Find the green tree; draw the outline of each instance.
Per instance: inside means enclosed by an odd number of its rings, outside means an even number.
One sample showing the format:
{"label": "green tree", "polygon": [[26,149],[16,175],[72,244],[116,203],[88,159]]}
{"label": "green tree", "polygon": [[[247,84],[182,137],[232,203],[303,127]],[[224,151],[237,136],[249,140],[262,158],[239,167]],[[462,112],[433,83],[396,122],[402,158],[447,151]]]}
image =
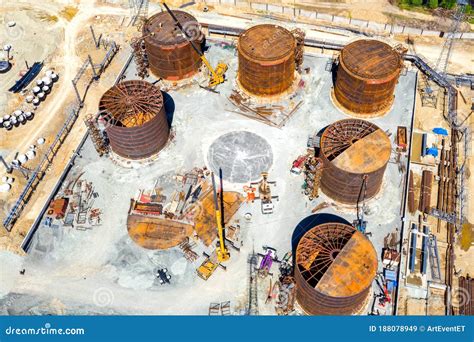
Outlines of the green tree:
{"label": "green tree", "polygon": [[440,6],[446,9],[453,9],[456,3],[456,0],[442,0]]}
{"label": "green tree", "polygon": [[411,4],[414,6],[421,6],[423,2],[423,0],[411,0]]}
{"label": "green tree", "polygon": [[438,0],[428,0],[428,6],[430,9],[434,9],[438,7]]}
{"label": "green tree", "polygon": [[472,14],[472,6],[469,4],[465,6],[465,14],[468,15]]}

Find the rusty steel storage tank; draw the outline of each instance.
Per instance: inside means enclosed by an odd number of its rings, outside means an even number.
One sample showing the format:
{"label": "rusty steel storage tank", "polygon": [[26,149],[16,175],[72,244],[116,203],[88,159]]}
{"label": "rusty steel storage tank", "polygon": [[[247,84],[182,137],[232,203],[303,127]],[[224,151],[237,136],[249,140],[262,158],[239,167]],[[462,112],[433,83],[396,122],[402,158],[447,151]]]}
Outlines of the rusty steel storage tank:
{"label": "rusty steel storage tank", "polygon": [[355,114],[366,117],[372,117],[383,115],[390,107],[393,102],[395,87],[398,81],[402,65],[401,55],[389,45],[380,41],[374,40],[358,40],[349,44],[343,48],[339,57],[339,65],[337,71],[334,93],[336,100],[342,107]]}
{"label": "rusty steel storage tank", "polygon": [[327,127],[322,134],[320,142],[320,157],[323,161],[323,170],[320,182],[321,190],[330,197],[340,202],[350,204],[356,204],[363,187],[363,178],[367,176],[366,183],[364,187],[365,199],[369,199],[376,195],[380,189],[384,173],[391,154],[391,144],[387,134],[374,124],[360,119],[345,119],[336,122]]}
{"label": "rusty steel storage tank", "polygon": [[102,117],[106,123],[106,131],[112,151],[121,157],[134,160],[147,158],[159,152],[167,143],[169,136],[169,127],[164,106],[163,97],[161,90],[155,86],[148,82],[139,80],[123,81],[105,92],[99,102],[99,110]]}
{"label": "rusty steel storage tank", "polygon": [[295,39],[291,32],[284,28],[279,26],[268,24],[262,24],[250,28],[240,35],[238,41],[238,57],[239,61],[238,80],[242,88],[252,94],[260,96],[266,96],[279,94],[287,90],[293,84],[295,73],[295,52],[296,44]]}
{"label": "rusty steel storage tank", "polygon": [[373,281],[376,275],[377,267],[377,254],[372,244],[365,235],[348,225],[341,223],[323,223],[312,228],[303,235],[296,248],[295,270],[296,294],[296,300],[303,310],[310,315],[349,315],[359,313],[366,302]]}
{"label": "rusty steel storage tank", "polygon": [[[172,81],[178,81],[189,77],[197,73],[202,63],[200,57],[175,23],[169,12],[161,12],[154,15],[147,20],[143,27],[142,34],[145,44],[145,48],[149,63],[150,70],[155,76]],[[191,38],[197,48],[200,49],[204,39],[199,23],[193,16],[188,13],[173,9],[173,13]]]}

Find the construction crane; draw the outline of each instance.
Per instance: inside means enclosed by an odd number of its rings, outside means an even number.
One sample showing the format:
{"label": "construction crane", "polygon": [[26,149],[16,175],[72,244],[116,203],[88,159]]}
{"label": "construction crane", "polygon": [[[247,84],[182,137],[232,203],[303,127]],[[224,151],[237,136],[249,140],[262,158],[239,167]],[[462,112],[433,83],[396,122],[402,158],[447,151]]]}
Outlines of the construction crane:
{"label": "construction crane", "polygon": [[446,77],[447,68],[452,52],[453,45],[455,36],[459,30],[464,14],[466,4],[464,0],[458,0],[456,10],[453,16],[453,21],[449,31],[446,39],[444,43],[440,54],[437,60],[435,69],[439,72],[442,77]]}
{"label": "construction crane", "polygon": [[[452,19],[453,20],[445,41],[442,47],[441,52],[437,59],[434,69],[442,78],[446,78],[447,68],[452,52],[453,45],[455,37],[458,32],[464,16],[465,7],[466,3],[465,0],[458,0],[457,6]],[[421,86],[421,97],[423,106],[430,106],[436,108],[437,106],[438,93],[435,89],[434,81],[430,75],[421,77],[422,88]]]}
{"label": "construction crane", "polygon": [[[364,220],[364,213],[363,209],[365,204],[365,200],[367,188],[367,180],[368,176],[364,175],[363,177],[361,186],[356,205],[357,217],[357,218],[353,223],[356,229],[365,234],[367,223],[368,222]],[[361,208],[361,204],[362,202],[362,206]]]}
{"label": "construction crane", "polygon": [[197,48],[191,37],[189,35],[184,29],[183,27],[176,17],[169,8],[166,3],[162,3],[168,12],[175,22],[177,26],[181,31],[194,50],[200,57],[202,61],[210,72],[209,82],[208,87],[212,89],[225,81],[225,73],[228,68],[227,64],[223,63],[224,62],[219,62],[216,68],[214,69],[209,62],[202,51]]}
{"label": "construction crane", "polygon": [[220,211],[224,209],[219,207],[217,196],[216,186],[215,182],[214,173],[210,176],[212,177],[212,181],[214,200],[215,212],[216,220],[218,231],[218,237],[217,254],[217,258],[219,262],[224,262],[226,261],[231,257],[225,245],[224,232],[222,221],[222,215]]}

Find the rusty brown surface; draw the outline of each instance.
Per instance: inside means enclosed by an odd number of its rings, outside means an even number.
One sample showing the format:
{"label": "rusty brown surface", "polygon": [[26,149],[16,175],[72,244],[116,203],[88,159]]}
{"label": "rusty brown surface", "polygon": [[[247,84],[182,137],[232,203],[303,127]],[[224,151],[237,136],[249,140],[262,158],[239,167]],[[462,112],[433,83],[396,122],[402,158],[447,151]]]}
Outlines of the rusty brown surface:
{"label": "rusty brown surface", "polygon": [[241,86],[249,92],[256,95],[265,96],[280,94],[289,88],[293,84],[295,69],[295,52],[296,44],[295,39],[291,32],[282,27],[269,24],[265,24],[252,27],[241,34],[238,41],[238,52],[239,64],[238,79]]}
{"label": "rusty brown surface", "polygon": [[431,197],[433,177],[433,172],[428,170],[423,170],[422,175],[421,188],[420,195],[419,210],[424,213],[430,213],[431,209]]}
{"label": "rusty brown surface", "polygon": [[339,315],[352,314],[358,311],[365,302],[377,269],[377,257],[374,247],[366,237],[352,227],[341,223],[327,223],[315,227],[305,233],[298,244],[296,252],[296,260],[295,277],[297,288],[296,296],[299,303],[306,313],[314,315]]}
{"label": "rusty brown surface", "polygon": [[375,196],[380,189],[386,167],[390,157],[391,149],[391,142],[385,133],[375,125],[367,121],[356,119],[344,119],[336,122],[326,128],[321,138],[321,156],[324,166],[320,184],[322,191],[333,199],[343,203],[356,204],[361,190],[364,175],[367,175],[366,191],[365,198],[369,199]]}
{"label": "rusty brown surface", "polygon": [[106,130],[112,151],[122,157],[129,159],[143,159],[151,156],[159,152],[167,143],[169,136],[169,127],[163,102],[163,97],[161,91],[155,86],[145,81],[134,80],[122,82],[109,89],[102,97],[99,103],[99,110],[106,123]]}
{"label": "rusty brown surface", "polygon": [[374,40],[357,40],[344,47],[340,54],[334,93],[335,97],[340,105],[352,112],[359,114],[365,114],[370,117],[376,114],[382,115],[391,105],[393,101],[395,87],[398,81],[402,65],[402,60],[399,53],[386,43]]}
{"label": "rusty brown surface", "polygon": [[[176,25],[169,13],[165,12],[160,12],[149,18],[143,27],[142,34],[144,41],[150,69],[155,76],[168,80],[179,80],[187,78],[197,73],[202,63],[200,56],[193,49],[191,45],[186,39]],[[182,11],[174,10],[173,13],[191,38],[197,48],[201,50],[201,45],[204,39],[199,23],[193,16],[188,13]]]}
{"label": "rusty brown surface", "polygon": [[132,214],[128,216],[127,223],[128,232],[133,241],[142,247],[149,249],[167,249],[177,246],[183,239],[192,235],[193,229],[193,225],[162,218],[137,215]]}
{"label": "rusty brown surface", "polygon": [[[207,247],[217,238],[217,232],[213,194],[211,190],[199,201],[199,205],[196,206],[197,209],[195,215],[195,229],[198,236]],[[224,192],[224,222],[227,224],[239,208],[243,201],[243,196],[236,192]]]}

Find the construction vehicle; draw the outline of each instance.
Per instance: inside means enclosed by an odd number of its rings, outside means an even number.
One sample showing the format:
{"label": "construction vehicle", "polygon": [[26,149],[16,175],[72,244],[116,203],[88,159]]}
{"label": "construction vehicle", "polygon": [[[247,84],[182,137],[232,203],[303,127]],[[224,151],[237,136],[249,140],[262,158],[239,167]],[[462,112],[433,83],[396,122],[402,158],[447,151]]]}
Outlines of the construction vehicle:
{"label": "construction vehicle", "polygon": [[302,174],[301,173],[304,167],[304,163],[306,160],[308,156],[306,155],[302,155],[297,158],[297,159],[293,161],[291,170],[289,171],[292,173],[296,175]]}
{"label": "construction vehicle", "polygon": [[207,253],[203,252],[203,256],[205,256],[205,259],[199,267],[198,266],[197,272],[198,276],[205,280],[209,279],[210,277],[219,266],[226,271],[226,267],[220,263],[217,259],[217,256],[215,251],[212,255],[208,255]]}
{"label": "construction vehicle", "polygon": [[206,258],[201,265],[197,269],[198,276],[205,280],[206,280],[211,276],[218,266],[220,266],[224,269],[227,268],[220,263],[226,261],[230,258],[230,254],[226,247],[225,242],[226,240],[224,231],[222,215],[221,210],[223,211],[223,188],[221,182],[220,193],[222,208],[219,208],[214,173],[211,173],[212,184],[214,199],[215,214],[218,233],[218,239],[215,251],[213,252],[212,256],[207,255],[209,254],[203,253]]}
{"label": "construction vehicle", "polygon": [[214,89],[218,85],[225,81],[225,74],[228,68],[227,64],[223,62],[219,62],[216,68],[214,69],[209,62],[202,51],[197,48],[191,37],[189,35],[184,29],[183,27],[171,10],[169,8],[166,3],[162,3],[168,12],[175,22],[177,27],[180,29],[184,36],[191,45],[194,50],[200,57],[202,61],[209,71],[210,73],[208,87],[210,89]]}
{"label": "construction vehicle", "polygon": [[375,280],[381,291],[381,293],[379,296],[379,305],[383,307],[388,303],[391,303],[391,299],[386,283],[382,280],[381,282],[377,277]]}
{"label": "construction vehicle", "polygon": [[164,283],[170,284],[171,275],[169,274],[167,269],[165,268],[161,269],[158,269],[157,274],[157,278],[158,278],[161,285],[166,284]]}
{"label": "construction vehicle", "polygon": [[268,181],[268,172],[261,172],[262,179],[258,182],[250,182],[250,189],[254,185],[258,185],[258,191],[259,195],[258,197],[261,201],[261,208],[262,214],[269,214],[273,213],[274,205],[272,199],[278,200],[280,196],[272,196],[270,184],[276,186],[276,181]]}
{"label": "construction vehicle", "polygon": [[[353,223],[354,227],[362,233],[365,234],[366,231],[367,221],[364,220],[364,212],[365,200],[367,188],[367,180],[368,176],[364,174],[361,186],[356,205],[357,217],[357,219],[353,221]],[[361,205],[362,202],[362,207]]]}
{"label": "construction vehicle", "polygon": [[273,275],[270,271],[274,261],[280,263],[276,255],[276,249],[268,246],[263,246],[263,248],[266,252],[266,254],[262,254],[258,253],[258,255],[262,257],[258,270],[258,274],[262,277],[266,277],[268,275],[274,276]]}
{"label": "construction vehicle", "polygon": [[[215,213],[216,221],[218,232],[218,239],[216,251],[217,251],[217,258],[219,262],[224,262],[226,261],[231,257],[225,245],[225,240],[223,223],[222,216],[222,210],[225,208],[219,208],[219,204],[217,198],[217,194],[214,173],[211,174],[212,182],[214,199]],[[223,193],[221,189],[221,197]]]}

